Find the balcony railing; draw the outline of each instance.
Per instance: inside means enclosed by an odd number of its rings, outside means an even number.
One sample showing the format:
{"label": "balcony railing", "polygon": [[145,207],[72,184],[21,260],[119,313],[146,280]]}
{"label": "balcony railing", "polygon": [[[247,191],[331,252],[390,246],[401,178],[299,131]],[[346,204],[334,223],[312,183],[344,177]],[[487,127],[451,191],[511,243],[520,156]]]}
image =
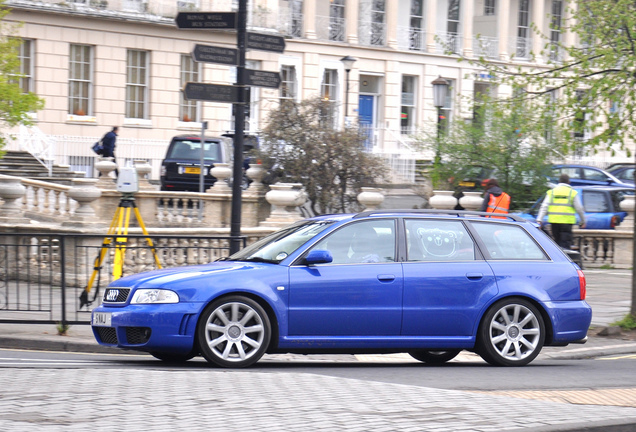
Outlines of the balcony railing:
{"label": "balcony railing", "polygon": [[476,35],[473,40],[473,50],[474,56],[478,57],[482,57],[490,59],[498,59],[498,43],[499,39],[495,37],[492,37]]}
{"label": "balcony railing", "polygon": [[403,50],[417,51],[426,52],[426,32],[422,29],[402,26],[398,26],[397,31],[398,45],[398,49]]}
{"label": "balcony railing", "polygon": [[386,43],[386,23],[374,22],[367,20],[360,20],[358,24],[359,39],[360,45],[373,46],[384,46]]}
{"label": "balcony railing", "polygon": [[450,52],[454,54],[460,53],[460,49],[461,45],[462,35],[458,33],[437,32],[435,37],[436,43],[436,48],[437,52],[442,54]]}
{"label": "balcony railing", "polygon": [[327,16],[316,16],[316,31],[317,39],[341,42],[345,42],[346,26],[346,22],[344,18],[331,17]]}
{"label": "balcony railing", "polygon": [[511,52],[514,53],[514,59],[519,60],[528,60],[531,58],[532,40],[531,38],[516,37],[512,39],[511,48]]}

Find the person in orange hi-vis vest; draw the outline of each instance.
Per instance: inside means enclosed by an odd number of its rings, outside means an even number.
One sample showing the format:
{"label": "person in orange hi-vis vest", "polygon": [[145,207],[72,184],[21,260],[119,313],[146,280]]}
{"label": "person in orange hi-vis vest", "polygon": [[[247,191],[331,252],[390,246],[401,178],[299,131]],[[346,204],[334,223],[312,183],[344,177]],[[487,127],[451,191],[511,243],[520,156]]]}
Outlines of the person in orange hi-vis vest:
{"label": "person in orange hi-vis vest", "polygon": [[[499,214],[507,214],[509,210],[511,198],[507,193],[503,192],[496,179],[489,179],[485,185],[485,192],[484,197],[480,211],[485,212]],[[496,215],[491,217],[497,217]]]}

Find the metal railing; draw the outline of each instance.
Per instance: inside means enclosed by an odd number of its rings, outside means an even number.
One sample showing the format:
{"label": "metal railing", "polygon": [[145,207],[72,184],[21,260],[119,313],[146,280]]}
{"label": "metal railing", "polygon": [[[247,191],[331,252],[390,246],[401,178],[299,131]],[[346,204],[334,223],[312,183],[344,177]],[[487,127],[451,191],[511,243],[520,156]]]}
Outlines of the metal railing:
{"label": "metal railing", "polygon": [[[0,323],[77,324],[86,324],[90,323],[91,309],[101,304],[101,289],[113,280],[114,260],[116,249],[125,240],[125,256],[123,267],[123,276],[157,268],[152,251],[146,241],[151,238],[162,268],[208,263],[229,255],[231,237],[201,236],[117,235],[117,244],[114,238],[94,235],[60,234],[14,234],[0,233]],[[94,271],[96,275],[88,296],[92,303],[87,307],[80,307],[80,296],[87,286]],[[106,253],[99,270],[94,269],[101,249],[106,247]],[[241,235],[240,239],[244,247],[248,239]]]}

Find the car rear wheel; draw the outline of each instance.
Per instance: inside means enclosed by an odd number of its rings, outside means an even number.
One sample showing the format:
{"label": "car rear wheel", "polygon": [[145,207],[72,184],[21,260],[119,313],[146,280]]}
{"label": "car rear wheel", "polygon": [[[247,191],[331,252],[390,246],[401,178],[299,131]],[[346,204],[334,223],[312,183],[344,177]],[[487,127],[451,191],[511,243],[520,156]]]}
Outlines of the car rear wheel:
{"label": "car rear wheel", "polygon": [[442,364],[447,362],[451,360],[457,356],[462,350],[418,350],[409,352],[410,355],[417,360],[429,364]]}
{"label": "car rear wheel", "polygon": [[527,300],[516,298],[502,300],[496,303],[486,312],[480,326],[477,345],[478,351],[482,358],[490,364],[498,366],[521,366],[526,365],[536,358],[543,347],[545,336],[545,326],[540,313],[535,306]]}
{"label": "car rear wheel", "polygon": [[197,332],[197,339],[203,357],[209,362],[222,367],[235,368],[247,367],[257,362],[266,351],[271,337],[271,330],[269,318],[263,308],[254,300],[241,296],[232,296],[215,301],[206,307],[202,313]]}

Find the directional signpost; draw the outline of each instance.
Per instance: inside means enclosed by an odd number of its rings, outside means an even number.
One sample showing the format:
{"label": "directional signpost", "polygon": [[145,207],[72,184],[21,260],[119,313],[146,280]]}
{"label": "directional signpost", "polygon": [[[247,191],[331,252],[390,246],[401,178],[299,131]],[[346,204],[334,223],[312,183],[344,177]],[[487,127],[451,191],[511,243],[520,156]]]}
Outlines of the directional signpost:
{"label": "directional signpost", "polygon": [[274,35],[262,34],[257,33],[247,32],[246,48],[251,49],[273,52],[283,53],[285,48],[285,41],[284,37]]}
{"label": "directional signpost", "polygon": [[238,102],[238,91],[239,87],[227,85],[219,85],[202,83],[188,82],[185,86],[183,91],[186,99],[191,100],[211,101],[215,102],[236,103]]}
{"label": "directional signpost", "polygon": [[279,88],[281,81],[280,73],[276,72],[265,71],[259,70],[245,69],[245,77],[246,85],[253,86],[272,88]]}
{"label": "directional signpost", "polygon": [[192,54],[194,61],[199,62],[204,62],[222,64],[236,66],[238,62],[238,49],[219,47],[196,44]]}
{"label": "directional signpost", "polygon": [[175,20],[176,24],[179,29],[219,30],[236,29],[237,27],[237,14],[234,12],[179,12]]}
{"label": "directional signpost", "polygon": [[[237,80],[234,86],[188,82],[183,89],[184,97],[189,100],[198,100],[233,104],[235,129],[234,134],[234,154],[233,175],[234,179],[240,179],[243,174],[243,159],[245,116],[246,93],[244,89],[248,86],[256,86],[270,88],[278,88],[282,80],[278,72],[263,71],[246,69],[246,49],[282,53],[285,49],[285,40],[282,36],[246,32],[247,16],[247,0],[238,0],[238,13],[230,12],[180,12],[175,19],[178,29],[216,30],[236,30],[237,38],[237,49],[210,46],[196,44],[192,54],[193,61],[223,64],[237,67]],[[241,234],[241,181],[234,181],[232,185],[232,200],[230,234],[230,253],[233,254],[239,251],[242,245]],[[205,128],[202,128],[202,141]]]}

